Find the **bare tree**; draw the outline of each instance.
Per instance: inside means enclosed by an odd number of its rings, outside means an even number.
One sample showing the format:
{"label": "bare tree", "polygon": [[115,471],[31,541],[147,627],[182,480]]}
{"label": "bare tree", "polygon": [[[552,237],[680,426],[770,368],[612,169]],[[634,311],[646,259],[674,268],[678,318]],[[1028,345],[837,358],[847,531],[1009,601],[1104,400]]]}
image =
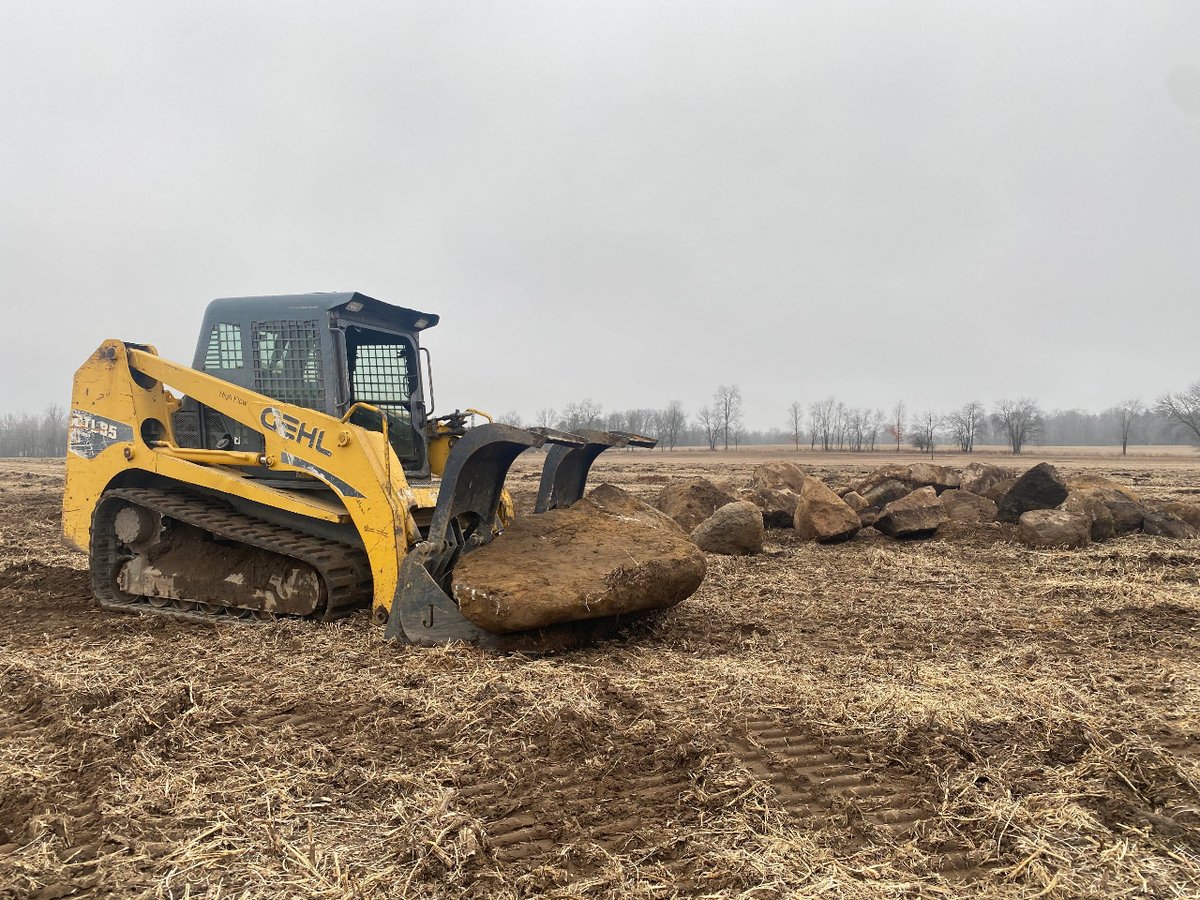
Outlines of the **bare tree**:
{"label": "bare tree", "polygon": [[971,401],[959,409],[949,414],[946,418],[946,423],[954,440],[965,454],[973,451],[975,442],[986,418],[984,407],[978,401]]}
{"label": "bare tree", "polygon": [[1175,431],[1185,433],[1191,441],[1200,443],[1200,381],[1195,381],[1184,391],[1164,394],[1158,400],[1155,408],[1167,421]]}
{"label": "bare tree", "polygon": [[659,430],[660,441],[670,450],[674,450],[681,434],[686,425],[686,418],[681,402],[673,399],[659,414],[660,425]]}
{"label": "bare tree", "polygon": [[719,417],[710,407],[704,407],[697,414],[698,423],[710,450],[715,452],[717,442],[721,433]]}
{"label": "bare tree", "polygon": [[899,400],[894,406],[891,412],[890,421],[887,426],[886,431],[895,442],[895,446],[897,453],[900,449],[901,443],[905,435],[905,429],[907,413],[907,409],[903,400]]}
{"label": "bare tree", "polygon": [[867,432],[867,440],[871,451],[875,450],[878,437],[885,427],[885,417],[883,411],[879,409],[876,409],[870,414]]}
{"label": "bare tree", "polygon": [[827,452],[832,449],[836,433],[836,412],[839,405],[835,398],[830,397],[810,405],[810,417],[813,434],[813,447],[819,435],[823,450]]}
{"label": "bare tree", "polygon": [[803,405],[798,401],[793,401],[788,408],[790,429],[794,440],[796,452],[800,451],[799,450],[803,419]]}
{"label": "bare tree", "polygon": [[547,408],[549,407],[538,410],[535,420],[536,426],[544,428],[553,428],[557,422],[557,412],[552,408]]}
{"label": "bare tree", "polygon": [[911,440],[916,449],[929,452],[932,458],[936,448],[937,433],[942,423],[942,419],[938,414],[931,412],[925,412],[913,418]]}
{"label": "bare tree", "polygon": [[1019,400],[1002,400],[997,403],[995,411],[992,415],[992,420],[997,430],[1005,436],[1013,453],[1018,456],[1027,442],[1037,437],[1040,432],[1044,417],[1042,411],[1036,401],[1030,398],[1023,398]]}
{"label": "bare tree", "polygon": [[522,419],[519,413],[514,410],[509,410],[497,417],[496,421],[500,423],[509,425],[520,428],[523,427]]}
{"label": "bare tree", "polygon": [[1139,398],[1131,398],[1123,401],[1116,407],[1116,416],[1119,427],[1122,451],[1122,455],[1127,455],[1127,448],[1134,429],[1143,418],[1147,411],[1145,404]]}
{"label": "bare tree", "polygon": [[728,450],[731,437],[736,429],[740,426],[742,417],[742,399],[739,386],[735,384],[730,386],[720,385],[713,396],[713,407],[724,443],[724,449]]}
{"label": "bare tree", "polygon": [[634,434],[644,434],[651,429],[651,424],[657,414],[655,410],[641,408],[627,410],[624,415],[625,421],[625,429]]}
{"label": "bare tree", "polygon": [[603,409],[600,403],[588,397],[578,402],[568,404],[564,409],[560,425],[563,430],[571,432],[577,429],[597,428],[602,424]]}

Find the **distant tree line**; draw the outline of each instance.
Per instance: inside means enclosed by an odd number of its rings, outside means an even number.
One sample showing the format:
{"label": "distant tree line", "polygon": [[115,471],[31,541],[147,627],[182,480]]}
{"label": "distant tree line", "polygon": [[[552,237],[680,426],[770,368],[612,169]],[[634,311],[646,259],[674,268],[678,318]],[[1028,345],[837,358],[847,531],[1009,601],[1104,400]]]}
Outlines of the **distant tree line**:
{"label": "distant tree line", "polygon": [[[905,402],[897,402],[889,408],[852,407],[832,397],[804,404],[797,399],[788,406],[783,427],[752,431],[744,426],[743,394],[738,384],[717,385],[710,403],[689,416],[678,399],[663,406],[606,411],[601,403],[589,398],[567,404],[562,410],[542,407],[530,421],[512,410],[499,417],[499,421],[522,427],[542,427],[571,432],[586,429],[629,432],[657,439],[662,451],[684,446],[728,449],[748,445],[784,444],[824,451],[870,452],[886,446],[898,450],[906,443],[920,452],[935,452],[939,447],[969,453],[979,444],[1001,444],[1017,455],[1029,445],[1074,446],[1120,446],[1125,453],[1131,444],[1200,443],[1200,384],[1199,380],[1183,390],[1164,394],[1152,404],[1130,398],[1098,413],[1077,409],[1044,411],[1034,398],[1003,399],[988,407],[976,400],[948,412],[925,410],[911,415]],[[54,457],[66,454],[67,424],[65,409],[54,403],[38,414],[0,414],[0,457]]]}
{"label": "distant tree line", "polygon": [[1120,446],[1125,453],[1131,444],[1200,443],[1200,380],[1182,392],[1164,394],[1151,406],[1133,397],[1100,412],[1071,409],[1046,412],[1034,398],[1003,399],[988,407],[974,400],[948,412],[926,410],[911,414],[906,403],[899,401],[887,409],[849,406],[833,396],[806,404],[795,400],[787,407],[784,427],[753,431],[744,427],[742,393],[738,385],[718,385],[710,402],[689,418],[678,400],[665,407],[607,412],[592,398],[567,405],[561,412],[548,408],[540,410],[532,422],[525,422],[514,410],[500,418],[506,423],[561,429],[593,428],[634,432],[659,439],[661,449],[669,450],[679,446],[700,446],[711,450],[748,445],[792,444],[796,450],[806,445],[810,450],[868,452],[887,447],[898,450],[906,444],[921,452],[934,452],[939,448],[971,453],[979,445],[1001,445],[1018,455],[1030,445],[1083,446]]}
{"label": "distant tree line", "polygon": [[10,414],[0,415],[0,457],[65,457],[67,440],[67,425],[65,411],[61,406],[52,403],[40,415],[28,414]]}

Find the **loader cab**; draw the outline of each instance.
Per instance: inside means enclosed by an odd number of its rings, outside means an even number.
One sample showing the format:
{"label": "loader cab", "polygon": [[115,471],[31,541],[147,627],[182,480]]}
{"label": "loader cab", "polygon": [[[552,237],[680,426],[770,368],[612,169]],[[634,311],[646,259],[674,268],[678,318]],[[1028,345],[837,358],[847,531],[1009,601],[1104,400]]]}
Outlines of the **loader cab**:
{"label": "loader cab", "polygon": [[[430,477],[426,423],[433,401],[421,376],[419,333],[438,323],[438,316],[384,303],[359,293],[321,293],[317,294],[227,298],[211,301],[205,313],[192,367],[277,400],[341,417],[357,402],[375,406],[387,418],[388,439],[411,481]],[[173,423],[179,446],[262,451],[261,434],[224,417],[217,411],[186,398]],[[366,429],[382,430],[381,415],[360,407],[352,413],[349,421]]]}

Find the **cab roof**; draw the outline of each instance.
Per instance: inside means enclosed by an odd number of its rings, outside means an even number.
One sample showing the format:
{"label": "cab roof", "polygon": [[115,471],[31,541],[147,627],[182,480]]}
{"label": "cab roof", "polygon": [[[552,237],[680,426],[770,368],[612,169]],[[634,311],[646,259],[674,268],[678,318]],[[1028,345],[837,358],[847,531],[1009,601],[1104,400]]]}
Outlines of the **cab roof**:
{"label": "cab roof", "polygon": [[340,318],[397,327],[401,330],[418,332],[436,325],[439,321],[438,315],[383,302],[359,292],[312,292],[314,293],[217,298],[210,302],[206,312],[206,320],[226,318],[236,321],[250,318],[261,320],[311,318],[315,311],[337,312]]}

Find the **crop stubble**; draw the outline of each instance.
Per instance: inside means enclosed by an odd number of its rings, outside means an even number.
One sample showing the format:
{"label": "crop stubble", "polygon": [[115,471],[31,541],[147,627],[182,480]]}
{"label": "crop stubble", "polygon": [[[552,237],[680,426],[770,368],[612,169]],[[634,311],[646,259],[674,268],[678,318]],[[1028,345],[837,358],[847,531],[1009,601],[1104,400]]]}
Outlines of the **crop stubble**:
{"label": "crop stubble", "polygon": [[[362,614],[345,622],[199,625],[100,612],[90,601],[82,559],[57,544],[57,508],[63,477],[57,462],[8,462],[0,474],[0,896],[328,897],[596,895],[903,896],[1194,896],[1200,889],[1200,703],[1200,542],[1130,536],[1074,553],[1025,550],[999,528],[964,530],[933,541],[898,543],[867,532],[848,545],[817,547],[775,530],[759,558],[709,557],[710,575],[696,597],[614,642],[562,656],[536,659],[390,646]],[[597,464],[596,477],[650,498],[669,475],[702,473],[746,483],[751,459],[614,453]],[[1077,467],[1113,471],[1151,497],[1185,496],[1200,482],[1200,464],[1079,460]],[[882,460],[815,460],[814,472],[836,482]],[[512,479],[519,502],[529,502],[539,461],[521,459]]]}

